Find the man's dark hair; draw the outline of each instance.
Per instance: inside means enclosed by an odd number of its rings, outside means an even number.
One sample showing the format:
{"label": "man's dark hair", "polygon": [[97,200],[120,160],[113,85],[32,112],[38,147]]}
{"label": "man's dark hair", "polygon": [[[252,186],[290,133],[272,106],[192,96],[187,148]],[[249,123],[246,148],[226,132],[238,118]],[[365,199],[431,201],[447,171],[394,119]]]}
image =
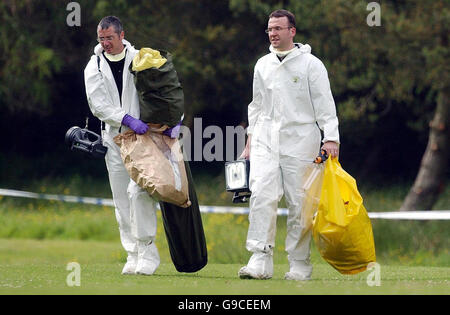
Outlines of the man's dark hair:
{"label": "man's dark hair", "polygon": [[272,12],[269,16],[269,20],[270,18],[274,18],[287,17],[288,21],[290,26],[295,28],[296,26],[295,19],[295,15],[289,11],[282,9],[278,10],[276,10]]}
{"label": "man's dark hair", "polygon": [[119,36],[123,30],[123,27],[121,22],[120,19],[114,16],[107,16],[103,18],[102,19],[99,23],[98,28],[102,29],[107,29],[111,26],[113,26],[115,31]]}

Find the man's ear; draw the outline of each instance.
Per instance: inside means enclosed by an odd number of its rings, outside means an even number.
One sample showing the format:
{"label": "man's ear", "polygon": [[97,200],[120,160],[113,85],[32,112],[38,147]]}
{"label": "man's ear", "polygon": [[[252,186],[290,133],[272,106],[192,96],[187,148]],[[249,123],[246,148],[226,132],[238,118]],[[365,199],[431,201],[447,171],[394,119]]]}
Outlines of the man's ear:
{"label": "man's ear", "polygon": [[295,38],[296,32],[296,28],[294,27],[293,26],[290,30],[293,38],[294,36]]}
{"label": "man's ear", "polygon": [[124,38],[124,31],[122,31],[119,37],[120,37],[120,40],[123,40]]}

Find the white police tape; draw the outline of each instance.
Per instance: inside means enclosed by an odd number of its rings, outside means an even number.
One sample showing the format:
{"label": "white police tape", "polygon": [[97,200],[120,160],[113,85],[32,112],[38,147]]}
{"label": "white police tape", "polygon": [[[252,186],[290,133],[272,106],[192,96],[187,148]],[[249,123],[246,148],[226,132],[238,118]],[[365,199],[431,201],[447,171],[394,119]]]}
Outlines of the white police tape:
{"label": "white police tape", "polygon": [[[114,203],[112,199],[85,197],[65,195],[36,193],[9,189],[0,189],[0,196],[19,197],[37,199],[53,200],[57,201],[107,206],[114,207]],[[384,212],[369,212],[368,214],[371,219],[413,220],[450,220],[450,210],[426,210],[424,211],[406,211]],[[200,212],[205,213],[220,213],[243,214],[249,214],[249,207],[235,207],[213,206],[204,206],[200,205]],[[289,210],[285,208],[279,208],[277,214],[281,216],[287,216]]]}
{"label": "white police tape", "polygon": [[367,213],[371,219],[382,219],[403,220],[450,220],[450,210],[434,210],[432,211],[428,210],[423,211],[407,211],[385,212],[373,212]]}
{"label": "white police tape", "polygon": [[114,206],[113,200],[111,199],[84,197],[65,195],[48,194],[38,193],[29,192],[16,190],[6,189],[0,189],[0,196],[21,197],[25,198],[38,199],[42,199],[59,201],[68,202],[88,204],[110,206]]}

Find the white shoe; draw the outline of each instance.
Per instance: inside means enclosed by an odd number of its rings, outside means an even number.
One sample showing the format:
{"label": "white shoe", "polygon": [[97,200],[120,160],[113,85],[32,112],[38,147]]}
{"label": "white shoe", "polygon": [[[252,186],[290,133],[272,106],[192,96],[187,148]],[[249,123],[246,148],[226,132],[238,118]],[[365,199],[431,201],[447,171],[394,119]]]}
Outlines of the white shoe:
{"label": "white shoe", "polygon": [[158,251],[155,244],[151,240],[150,243],[142,243],[138,244],[138,259],[136,269],[136,274],[145,275],[150,275],[154,274],[160,263],[160,259]]}
{"label": "white shoe", "polygon": [[273,274],[273,257],[271,254],[259,252],[255,252],[251,257],[247,265],[241,268],[238,273],[239,278],[244,279],[268,279],[272,278]]}
{"label": "white shoe", "polygon": [[148,276],[154,274],[159,265],[159,262],[152,261],[144,259],[140,259],[136,268],[136,274],[142,275],[146,275]]}
{"label": "white shoe", "polygon": [[239,270],[238,275],[240,279],[258,279],[263,280],[272,278],[272,275],[268,274],[261,273],[257,273],[256,271],[252,269],[247,266],[244,266]]}
{"label": "white shoe", "polygon": [[285,274],[285,279],[287,280],[306,281],[311,280],[311,276],[313,267],[312,266],[309,260],[297,260],[293,261],[290,261],[290,271]]}
{"label": "white shoe", "polygon": [[137,255],[131,255],[129,254],[127,258],[127,261],[122,270],[122,275],[134,275],[136,272],[137,263],[138,259],[137,260]]}

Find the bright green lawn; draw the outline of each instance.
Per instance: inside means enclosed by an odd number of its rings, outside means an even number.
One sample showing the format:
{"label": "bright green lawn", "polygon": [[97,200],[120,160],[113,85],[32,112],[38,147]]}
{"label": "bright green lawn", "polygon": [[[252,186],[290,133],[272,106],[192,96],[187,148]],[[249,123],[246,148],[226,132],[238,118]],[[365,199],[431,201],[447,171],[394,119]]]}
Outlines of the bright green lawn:
{"label": "bright green lawn", "polygon": [[[178,294],[186,295],[249,294],[261,295],[320,294],[450,294],[450,267],[428,267],[385,265],[380,265],[381,285],[369,287],[366,280],[372,270],[353,276],[343,276],[321,260],[314,262],[313,280],[308,282],[300,282],[283,280],[284,273],[288,270],[288,264],[276,264],[274,276],[272,280],[241,280],[236,276],[241,264],[209,264],[199,272],[191,274],[178,273],[165,253],[161,253],[162,263],[154,276],[122,276],[120,272],[123,264],[119,242],[66,240],[30,240],[0,239],[0,294],[161,294],[165,295]],[[69,287],[66,283],[66,279],[71,271],[66,270],[67,263],[77,261],[81,267],[81,285],[77,287]]]}
{"label": "bright green lawn", "polygon": [[[286,235],[286,217],[279,217],[277,224],[277,235],[274,253],[275,271],[274,278],[266,281],[244,280],[237,279],[237,270],[248,261],[249,254],[245,249],[245,240],[248,227],[248,216],[227,214],[203,214],[202,218],[208,247],[209,263],[203,270],[193,274],[177,273],[171,262],[159,211],[156,243],[160,251],[162,263],[154,276],[121,276],[120,272],[126,258],[120,242],[113,208],[6,197],[0,197],[0,294],[183,294],[404,294],[449,294],[450,266],[450,221],[408,221],[372,220],[378,262],[381,266],[381,287],[369,287],[366,282],[369,271],[353,276],[343,276],[323,261],[313,243],[312,260],[314,266],[313,279],[309,282],[289,282],[282,279],[288,268],[283,242]],[[69,182],[65,180],[60,183],[42,181],[39,187],[30,187],[26,190],[47,193],[60,193],[87,196],[109,197],[102,185],[76,178]],[[366,208],[370,211],[392,211],[399,207],[408,187],[395,186],[368,189],[364,194]],[[231,196],[223,190],[223,177],[210,180],[198,178],[196,186],[200,204],[230,205]],[[67,287],[66,278],[70,272],[66,270],[67,263],[76,261],[81,265],[81,287]],[[449,204],[450,188],[448,187],[437,203],[435,209],[448,209]]]}

